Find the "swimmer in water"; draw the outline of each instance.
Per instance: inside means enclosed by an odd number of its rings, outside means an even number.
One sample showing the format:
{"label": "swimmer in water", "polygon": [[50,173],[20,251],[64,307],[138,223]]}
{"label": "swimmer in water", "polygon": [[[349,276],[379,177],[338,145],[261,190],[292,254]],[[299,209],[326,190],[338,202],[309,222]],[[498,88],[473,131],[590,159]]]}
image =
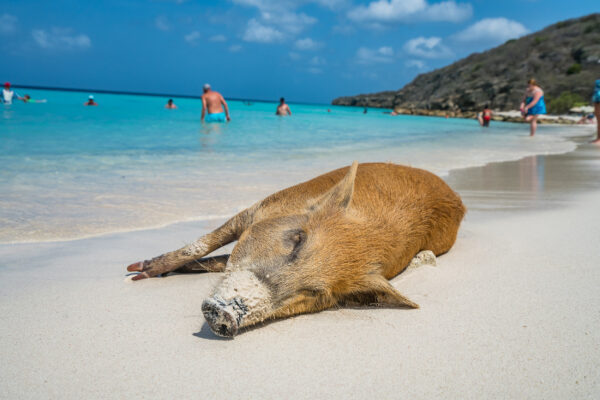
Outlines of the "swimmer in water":
{"label": "swimmer in water", "polygon": [[97,106],[99,105],[95,102],[93,94],[88,97],[88,101],[83,104],[86,106]]}
{"label": "swimmer in water", "polygon": [[293,115],[289,107],[285,102],[285,101],[284,97],[280,98],[280,102],[276,110],[276,115],[281,116]]}
{"label": "swimmer in water", "polygon": [[46,103],[47,101],[46,99],[36,100],[33,99],[29,96],[31,95],[26,94],[25,96],[20,99],[25,103]]}
{"label": "swimmer in water", "polygon": [[177,109],[177,106],[174,104],[173,99],[169,99],[166,105],[165,106],[166,109]]}
{"label": "swimmer in water", "polygon": [[484,107],[483,111],[478,115],[478,119],[481,126],[485,127],[489,127],[492,115],[493,114],[491,108],[490,110],[488,105],[487,103]]}

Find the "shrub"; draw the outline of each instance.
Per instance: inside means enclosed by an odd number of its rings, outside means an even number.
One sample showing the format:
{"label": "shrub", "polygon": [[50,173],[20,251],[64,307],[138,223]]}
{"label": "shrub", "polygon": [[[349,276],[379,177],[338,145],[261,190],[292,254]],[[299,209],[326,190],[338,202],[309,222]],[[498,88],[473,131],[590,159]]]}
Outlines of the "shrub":
{"label": "shrub", "polygon": [[534,40],[534,42],[537,46],[538,45],[543,42],[547,39],[545,36],[536,36]]}
{"label": "shrub", "polygon": [[591,23],[586,26],[584,30],[584,33],[587,34],[594,32],[600,32],[600,23]]}
{"label": "shrub", "polygon": [[586,104],[582,96],[576,93],[568,92],[562,92],[559,97],[550,100],[548,104],[548,111],[555,114],[566,113],[570,109],[577,106]]}
{"label": "shrub", "polygon": [[579,63],[575,63],[568,68],[566,72],[567,75],[571,75],[576,74],[581,72],[581,66]]}

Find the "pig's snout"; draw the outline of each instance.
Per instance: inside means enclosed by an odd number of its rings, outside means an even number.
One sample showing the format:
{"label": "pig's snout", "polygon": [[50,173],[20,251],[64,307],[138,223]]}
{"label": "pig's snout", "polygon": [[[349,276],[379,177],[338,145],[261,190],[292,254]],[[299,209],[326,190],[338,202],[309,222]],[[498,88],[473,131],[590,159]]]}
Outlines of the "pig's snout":
{"label": "pig's snout", "polygon": [[233,310],[228,304],[221,301],[211,298],[204,300],[202,306],[202,311],[209,326],[216,335],[224,337],[232,337],[237,334],[239,325]]}
{"label": "pig's snout", "polygon": [[239,329],[255,324],[264,320],[270,315],[272,309],[271,294],[267,286],[260,281],[254,273],[246,270],[228,273],[213,295],[204,301],[202,305],[202,311],[212,331],[217,335],[225,337],[232,337],[237,334]]}

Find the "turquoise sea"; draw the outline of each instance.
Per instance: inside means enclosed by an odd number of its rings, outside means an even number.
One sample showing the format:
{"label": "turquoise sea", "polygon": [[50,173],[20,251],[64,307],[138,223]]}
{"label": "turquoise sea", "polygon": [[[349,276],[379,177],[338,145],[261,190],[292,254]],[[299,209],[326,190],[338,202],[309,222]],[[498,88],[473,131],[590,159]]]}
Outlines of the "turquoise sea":
{"label": "turquoise sea", "polygon": [[391,117],[379,109],[369,109],[365,115],[362,108],[340,107],[325,105],[289,104],[294,115],[282,118],[274,115],[276,103],[229,101],[232,121],[226,124],[200,124],[201,101],[196,99],[174,97],[177,110],[164,109],[167,97],[93,93],[99,107],[83,107],[89,93],[25,89],[16,89],[20,95],[29,94],[35,99],[47,99],[47,103],[0,105],[0,242],[20,242],[74,239],[111,232],[150,228],[185,220],[222,219],[250,205],[270,193],[353,161],[390,161],[428,169],[442,176],[452,169],[481,165],[491,162],[518,159],[528,155],[567,152],[576,147],[568,138],[574,133],[559,127],[541,126],[535,138],[528,138],[528,126],[520,124],[493,123],[491,128],[483,129],[473,120],[410,116]]}

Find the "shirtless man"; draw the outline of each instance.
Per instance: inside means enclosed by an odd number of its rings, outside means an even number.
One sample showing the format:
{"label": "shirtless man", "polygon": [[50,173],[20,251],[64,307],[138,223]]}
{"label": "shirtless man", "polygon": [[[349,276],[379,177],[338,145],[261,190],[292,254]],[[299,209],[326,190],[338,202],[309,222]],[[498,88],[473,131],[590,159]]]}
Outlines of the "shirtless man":
{"label": "shirtless man", "polygon": [[[228,106],[222,95],[216,91],[212,91],[209,84],[205,84],[203,88],[204,93],[202,96],[202,109],[201,122],[221,122],[230,121]],[[205,114],[208,109],[208,115]],[[222,111],[224,106],[225,112]]]}
{"label": "shirtless man", "polygon": [[292,115],[292,113],[289,107],[285,102],[284,97],[280,98],[280,102],[276,110],[276,115],[283,116]]}
{"label": "shirtless man", "polygon": [[166,105],[165,106],[166,109],[177,109],[177,106],[174,104],[173,99],[169,99]]}

